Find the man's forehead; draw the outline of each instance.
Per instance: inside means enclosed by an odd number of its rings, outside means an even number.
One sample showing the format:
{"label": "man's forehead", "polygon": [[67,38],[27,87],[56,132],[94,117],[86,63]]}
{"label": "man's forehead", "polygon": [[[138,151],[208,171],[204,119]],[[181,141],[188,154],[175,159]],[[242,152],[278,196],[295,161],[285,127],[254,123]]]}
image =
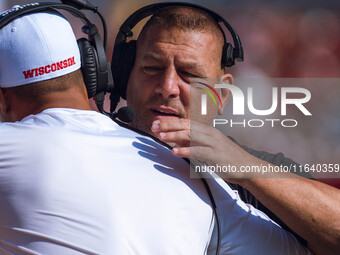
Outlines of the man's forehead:
{"label": "man's forehead", "polygon": [[[164,27],[158,24],[155,24],[150,26],[147,30],[142,33],[138,39],[138,41],[153,41],[161,38],[162,37],[166,37],[168,41],[169,40],[175,41],[179,38],[177,37],[182,37],[186,39],[187,43],[187,46],[191,44],[190,40],[194,37],[200,37],[215,38],[215,34],[212,31],[203,29],[192,29],[188,30],[177,27],[164,28]],[[176,37],[173,36],[176,35]]]}
{"label": "man's forehead", "polygon": [[148,44],[144,47],[142,47],[138,50],[137,57],[138,58],[143,61],[152,61],[161,63],[162,62],[174,61],[178,64],[184,64],[188,67],[195,67],[199,65],[198,63],[204,56],[199,49],[187,46],[179,45],[173,45],[165,43],[157,43],[153,44]]}
{"label": "man's forehead", "polygon": [[137,40],[137,59],[144,61],[151,60],[149,61],[167,62],[167,60],[172,59],[178,64],[184,65],[188,68],[195,68],[204,63],[201,62],[207,62],[211,63],[216,61],[219,63],[221,58],[222,46],[216,41],[216,37],[213,34],[198,30],[186,31],[177,28],[165,29],[157,24],[149,27],[147,31],[144,31],[144,35]]}
{"label": "man's forehead", "polygon": [[213,47],[216,42],[214,35],[198,30],[184,31],[178,28],[164,29],[158,25],[153,25],[144,33],[142,37],[138,39],[137,48],[144,48],[144,50],[149,48],[161,48],[163,45],[171,49],[171,48],[180,50],[181,49],[185,50],[190,48],[194,51],[198,49],[198,48]]}

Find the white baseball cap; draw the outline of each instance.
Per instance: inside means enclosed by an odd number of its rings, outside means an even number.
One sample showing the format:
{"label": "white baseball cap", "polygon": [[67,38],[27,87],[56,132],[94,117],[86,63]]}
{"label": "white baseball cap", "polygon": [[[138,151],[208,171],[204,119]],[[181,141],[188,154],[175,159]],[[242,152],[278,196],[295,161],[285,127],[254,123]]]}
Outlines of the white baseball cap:
{"label": "white baseball cap", "polygon": [[[4,88],[13,87],[54,78],[65,75],[79,69],[81,65],[80,54],[76,39],[72,29],[68,21],[60,14],[49,12],[40,12],[26,15],[15,19],[0,30],[0,87]],[[11,8],[17,9],[18,5]]]}

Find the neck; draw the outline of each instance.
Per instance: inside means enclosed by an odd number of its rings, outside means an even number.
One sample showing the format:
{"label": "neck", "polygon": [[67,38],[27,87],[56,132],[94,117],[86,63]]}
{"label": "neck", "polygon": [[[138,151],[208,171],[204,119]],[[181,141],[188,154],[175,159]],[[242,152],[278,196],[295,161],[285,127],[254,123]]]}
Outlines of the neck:
{"label": "neck", "polygon": [[10,114],[10,121],[18,121],[31,114],[37,114],[41,112],[46,109],[53,108],[67,108],[83,110],[91,110],[87,96],[87,93],[77,88],[72,87],[66,91],[60,92],[53,92],[46,95],[41,98],[38,102],[34,101],[30,102],[20,102],[17,98],[13,97],[11,113]]}

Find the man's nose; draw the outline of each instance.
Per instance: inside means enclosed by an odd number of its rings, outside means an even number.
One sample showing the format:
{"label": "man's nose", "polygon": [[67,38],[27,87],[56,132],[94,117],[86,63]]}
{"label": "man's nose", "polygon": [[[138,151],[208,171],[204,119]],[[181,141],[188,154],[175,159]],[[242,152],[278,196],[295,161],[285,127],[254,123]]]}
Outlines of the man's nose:
{"label": "man's nose", "polygon": [[164,99],[178,97],[180,93],[180,84],[181,80],[177,73],[174,69],[169,68],[165,70],[162,76],[156,89],[156,92],[162,95]]}

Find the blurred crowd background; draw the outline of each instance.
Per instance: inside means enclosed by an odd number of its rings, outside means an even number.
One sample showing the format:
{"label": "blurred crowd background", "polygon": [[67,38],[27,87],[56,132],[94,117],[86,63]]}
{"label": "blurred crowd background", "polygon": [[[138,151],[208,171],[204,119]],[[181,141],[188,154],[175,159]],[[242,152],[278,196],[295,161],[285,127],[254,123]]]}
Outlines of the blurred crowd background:
{"label": "blurred crowd background", "polygon": [[[299,111],[292,111],[292,117],[299,119],[299,127],[290,129],[284,128],[223,128],[223,132],[233,136],[242,144],[262,150],[273,152],[281,152],[299,162],[311,164],[320,163],[340,163],[340,25],[340,2],[336,0],[328,0],[324,1],[312,0],[307,1],[299,0],[280,1],[258,0],[240,0],[236,1],[226,0],[189,0],[188,2],[200,4],[211,9],[226,18],[239,34],[243,44],[245,55],[245,60],[229,70],[234,76],[237,84],[238,78],[245,79],[250,83],[254,78],[254,84],[258,84],[261,95],[271,95],[271,86],[291,86],[308,88],[312,94],[312,100],[307,104],[313,116],[303,119]],[[108,30],[108,45],[107,50],[108,58],[111,59],[114,40],[120,25],[134,11],[148,4],[166,1],[148,0],[90,0],[97,6],[106,19]],[[30,2],[26,0],[7,1],[0,0],[0,9],[5,10],[16,4],[24,4]],[[66,14],[71,22],[78,37],[84,36],[80,31],[81,21]],[[90,12],[86,12],[91,20],[101,27],[100,21],[97,16]],[[326,181],[340,188],[340,179]],[[144,23],[143,21],[134,30],[136,37]],[[229,110],[224,118],[231,118]],[[340,177],[340,173],[329,177]],[[272,104],[268,99],[267,108]],[[228,32],[227,39],[231,39]]]}

